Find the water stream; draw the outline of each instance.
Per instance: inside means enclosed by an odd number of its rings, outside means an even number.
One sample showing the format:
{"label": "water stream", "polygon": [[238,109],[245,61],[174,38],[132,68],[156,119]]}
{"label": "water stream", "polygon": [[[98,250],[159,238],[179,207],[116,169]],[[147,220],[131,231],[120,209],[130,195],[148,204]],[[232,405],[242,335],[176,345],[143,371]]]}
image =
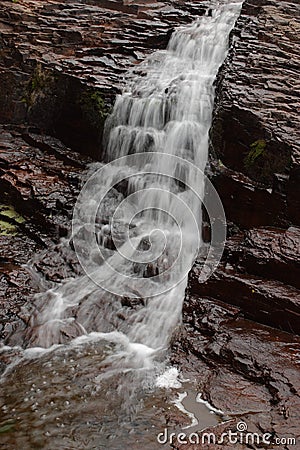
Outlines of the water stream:
{"label": "water stream", "polygon": [[[189,270],[198,254],[205,246],[201,239],[202,203],[205,181],[203,172],[206,167],[214,98],[214,79],[226,55],[229,34],[240,11],[241,3],[227,3],[218,5],[189,26],[181,27],[174,32],[165,51],[157,51],[127,74],[125,91],[117,97],[113,112],[105,124],[106,164],[93,164],[75,208],[71,241],[86,275],[69,280],[50,290],[37,295],[32,306],[32,315],[24,337],[24,348],[1,348],[11,362],[2,378],[5,424],[14,431],[13,439],[25,448],[123,448],[154,448],[152,439],[143,437],[159,428],[169,402],[160,396],[165,387],[177,389],[183,384],[169,377],[163,386],[157,381],[166,370],[166,353],[173,330],[180,322],[182,304]],[[10,433],[4,433],[10,446]],[[31,438],[26,430],[28,426],[32,429]],[[15,386],[14,393],[9,388],[9,383]],[[60,447],[63,432],[64,446]],[[213,425],[218,418],[211,418]],[[155,409],[160,413],[152,415]]]}

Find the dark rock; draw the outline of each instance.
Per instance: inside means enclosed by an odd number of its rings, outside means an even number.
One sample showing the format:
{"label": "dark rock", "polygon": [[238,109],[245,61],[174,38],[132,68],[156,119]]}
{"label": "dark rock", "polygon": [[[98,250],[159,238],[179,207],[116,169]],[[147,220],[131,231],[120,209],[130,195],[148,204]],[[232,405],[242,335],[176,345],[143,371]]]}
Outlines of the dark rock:
{"label": "dark rock", "polygon": [[[269,432],[275,437],[288,437],[299,438],[298,422],[299,418],[299,382],[298,355],[300,344],[300,338],[244,319],[240,310],[219,301],[188,294],[183,307],[183,318],[184,324],[173,340],[172,362],[184,367],[186,377],[198,380],[198,385],[203,399],[208,401],[216,408],[223,411],[230,420],[226,423],[204,431],[216,433],[217,438],[230,429],[235,432],[237,422],[242,421],[247,424],[249,432],[265,433]],[[218,448],[233,448],[225,445],[204,444],[201,448],[213,449]],[[177,445],[177,449],[186,448],[195,449],[193,445]],[[237,448],[243,449],[244,445],[238,443]],[[281,445],[281,449],[294,447]]]}
{"label": "dark rock", "polygon": [[[0,235],[1,258],[0,263],[0,302],[1,306],[0,321],[0,334],[3,339],[23,329],[30,313],[23,311],[23,306],[30,303],[35,293],[53,286],[53,284],[71,276],[81,273],[76,256],[66,242],[62,245],[57,244],[58,239],[70,232],[72,210],[79,192],[89,159],[72,152],[56,139],[43,135],[34,134],[21,128],[0,126],[0,185],[3,195],[3,201],[14,206],[22,216],[22,221],[15,222],[15,231],[10,235]],[[16,337],[14,344],[20,344],[20,340]],[[23,266],[30,260],[30,264]]]}
{"label": "dark rock", "polygon": [[0,121],[6,123],[28,123],[36,125],[45,133],[55,135],[74,150],[91,155],[98,159],[102,157],[102,142],[103,124],[123,81],[122,76],[128,68],[137,63],[154,49],[166,47],[171,33],[176,25],[188,23],[205,12],[206,6],[195,0],[186,4],[177,0],[129,5],[122,1],[86,1],[62,3],[58,1],[49,2],[39,1],[29,3],[24,0],[16,2],[3,0],[0,14],[0,81],[2,89],[0,95]]}
{"label": "dark rock", "polygon": [[300,334],[299,322],[300,312],[299,256],[300,250],[300,228],[292,227],[287,230],[268,228],[253,229],[235,234],[227,240],[222,262],[212,276],[204,283],[198,282],[201,269],[201,262],[195,265],[189,275],[188,293],[219,300],[239,307],[246,317],[252,320],[294,333]]}
{"label": "dark rock", "polygon": [[300,314],[300,294],[299,290],[278,281],[264,279],[261,275],[257,276],[250,274],[241,273],[228,264],[219,267],[209,280],[199,285],[197,267],[194,267],[190,275],[190,290],[192,294],[195,294],[221,300],[227,303],[235,305],[241,308],[247,318],[262,323],[285,330],[289,332],[300,334],[299,320]]}
{"label": "dark rock", "polygon": [[[31,299],[36,290],[36,287],[28,271],[17,262],[19,254],[15,261],[13,257],[12,257],[0,265],[0,338],[3,339],[5,338],[19,327],[24,326],[24,317],[22,317],[21,310],[22,306]],[[24,252],[26,248],[29,255],[37,249],[33,243],[22,238],[21,241],[24,246]],[[16,237],[10,239],[10,249],[16,253],[20,243]],[[26,245],[30,244],[29,249]],[[10,252],[4,254],[10,254]]]}
{"label": "dark rock", "polygon": [[[230,170],[246,174],[253,180],[273,190],[267,210],[275,210],[271,203],[277,202],[287,219],[296,224],[300,224],[299,207],[299,159],[300,150],[298,132],[299,128],[299,95],[297,89],[299,65],[298,49],[299,45],[299,2],[252,0],[244,2],[241,15],[231,36],[231,49],[219,75],[217,85],[217,98],[211,135],[214,152]],[[274,174],[281,174],[281,179],[284,179],[284,189],[278,189],[278,183],[273,184]],[[283,196],[280,200],[278,193]],[[255,198],[252,203],[255,207]]]}
{"label": "dark rock", "polygon": [[235,236],[227,241],[225,252],[225,259],[241,271],[263,277],[267,279],[277,280],[290,285],[300,288],[300,264],[299,260],[300,246],[300,228],[292,227],[287,230],[268,228],[263,228],[253,229]]}
{"label": "dark rock", "polygon": [[291,218],[288,214],[288,209],[286,199],[280,194],[260,185],[243,174],[226,167],[217,161],[211,161],[211,171],[209,175],[221,199],[225,212],[226,218],[240,228],[248,228],[262,226],[275,226],[286,227],[291,224]]}
{"label": "dark rock", "polygon": [[[55,236],[65,236],[68,229],[73,207],[81,185],[81,178],[85,170],[85,164],[90,160],[82,158],[80,164],[76,156],[70,156],[71,152],[55,139],[25,134],[23,139],[22,131],[0,127],[0,163],[2,168],[0,175],[0,185],[10,201],[14,204],[21,213],[30,217],[33,224],[43,229],[47,229],[47,234],[51,233]],[[26,143],[31,141],[31,145]],[[31,146],[36,143],[36,147]]]}

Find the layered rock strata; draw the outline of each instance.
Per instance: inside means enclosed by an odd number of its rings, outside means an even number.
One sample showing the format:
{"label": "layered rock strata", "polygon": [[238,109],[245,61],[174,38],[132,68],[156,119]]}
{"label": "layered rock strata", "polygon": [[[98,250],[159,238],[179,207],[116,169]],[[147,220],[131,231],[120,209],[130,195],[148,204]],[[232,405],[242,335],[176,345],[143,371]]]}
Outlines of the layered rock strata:
{"label": "layered rock strata", "polygon": [[[217,95],[211,137],[211,159],[208,172],[222,200],[228,223],[228,236],[221,265],[206,283],[198,282],[202,264],[200,259],[191,270],[183,311],[183,325],[179,339],[174,344],[174,360],[183,365],[188,373],[199,381],[199,388],[205,400],[210,401],[215,407],[227,412],[232,421],[210,430],[220,437],[223,431],[237,431],[237,420],[243,420],[252,432],[271,432],[274,439],[283,436],[296,438],[296,448],[300,439],[296,424],[299,420],[299,349],[300,319],[299,261],[300,251],[299,204],[299,75],[299,3],[268,0],[249,0],[244,3],[241,15],[231,35],[231,47],[227,58],[219,74],[216,86]],[[204,445],[200,448],[233,448],[229,443],[220,445]],[[287,440],[276,448],[293,449]],[[176,444],[174,448],[197,448],[192,445]],[[237,448],[260,448],[246,445],[239,442]]]}
{"label": "layered rock strata", "polygon": [[297,2],[277,2],[270,0],[249,0],[244,3],[241,14],[231,35],[231,48],[217,79],[215,112],[211,132],[212,144],[211,148],[212,154],[208,172],[222,200],[228,223],[228,238],[222,262],[215,274],[203,285],[198,283],[200,264],[191,271],[188,292],[206,296],[239,306],[247,318],[294,333],[299,333],[300,295],[298,279],[300,248],[299,209],[300,188],[297,182],[299,169],[299,86],[298,82],[299,58],[299,15],[300,7]]}
{"label": "layered rock strata", "polygon": [[195,0],[188,3],[178,0],[132,3],[119,0],[63,2],[57,1],[37,1],[23,0],[16,2],[5,0],[1,3],[0,14],[0,82],[1,86],[0,101],[0,121],[7,123],[29,123],[39,127],[43,131],[59,137],[73,149],[100,158],[101,152],[103,124],[123,81],[122,77],[125,72],[136,65],[155,49],[165,48],[174,27],[189,22],[206,12],[205,1]]}

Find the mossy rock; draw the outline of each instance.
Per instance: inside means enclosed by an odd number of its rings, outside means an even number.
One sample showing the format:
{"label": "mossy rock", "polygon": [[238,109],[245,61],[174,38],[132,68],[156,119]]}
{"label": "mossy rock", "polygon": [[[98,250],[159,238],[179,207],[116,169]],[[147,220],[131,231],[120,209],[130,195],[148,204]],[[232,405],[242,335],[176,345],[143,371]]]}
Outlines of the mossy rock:
{"label": "mossy rock", "polygon": [[14,426],[15,426],[14,420],[9,420],[3,423],[0,423],[0,434],[8,433],[9,432],[14,430]]}
{"label": "mossy rock", "polygon": [[98,128],[102,128],[104,122],[106,118],[109,113],[108,109],[99,91],[91,89],[83,92],[78,100],[78,103],[82,112],[82,114],[88,124],[89,123],[92,127]]}
{"label": "mossy rock", "polygon": [[24,95],[21,100],[24,104],[25,102],[29,109],[36,103],[38,99],[46,95],[53,90],[53,86],[55,82],[55,76],[53,72],[48,70],[44,69],[41,64],[38,64],[33,72],[30,80],[27,86],[26,91]]}
{"label": "mossy rock", "polygon": [[0,203],[0,235],[5,236],[10,236],[17,235],[19,231],[18,226],[18,225],[23,223],[26,221],[25,220],[21,215],[17,213],[13,207],[14,206],[5,205],[1,205]]}
{"label": "mossy rock", "polygon": [[249,151],[245,156],[243,161],[246,174],[256,181],[266,186],[272,186],[274,174],[277,173],[286,173],[291,163],[291,154],[290,149],[278,142],[270,142],[263,139],[257,139],[249,147]]}
{"label": "mossy rock", "polygon": [[245,167],[248,168],[252,166],[256,161],[259,158],[263,156],[266,150],[266,141],[262,139],[261,139],[254,142],[250,145],[250,150],[244,160]]}

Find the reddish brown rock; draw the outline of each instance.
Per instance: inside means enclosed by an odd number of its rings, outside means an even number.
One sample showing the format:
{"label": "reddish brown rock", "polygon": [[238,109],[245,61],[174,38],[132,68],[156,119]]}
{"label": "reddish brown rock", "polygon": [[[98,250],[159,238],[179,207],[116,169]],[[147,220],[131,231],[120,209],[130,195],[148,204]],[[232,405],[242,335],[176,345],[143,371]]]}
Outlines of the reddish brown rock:
{"label": "reddish brown rock", "polygon": [[[78,261],[69,247],[56,244],[59,238],[68,234],[70,229],[72,212],[89,159],[72,152],[56,139],[31,133],[27,130],[0,126],[0,187],[2,191],[2,201],[8,204],[13,204],[15,208],[24,217],[20,223],[0,214],[2,220],[9,220],[16,227],[13,234],[0,236],[1,257],[0,264],[0,336],[4,339],[17,328],[22,329],[29,317],[22,309],[22,305],[30,303],[35,292],[51,287],[53,283],[80,272]],[[31,260],[27,267],[23,266]],[[18,345],[21,341],[15,341]]]}
{"label": "reddish brown rock", "polygon": [[7,127],[0,127],[0,163],[1,167],[0,178],[0,184],[2,191],[6,192],[8,198],[22,214],[28,215],[33,223],[40,227],[46,227],[48,235],[52,232],[55,237],[66,235],[76,198],[80,190],[81,178],[85,170],[85,165],[89,160],[85,158],[78,159],[77,155],[72,156],[71,152],[56,139],[48,137],[43,137]]}
{"label": "reddish brown rock", "polygon": [[237,172],[224,166],[220,162],[212,161],[210,165],[210,177],[219,195],[222,202],[227,220],[234,223],[239,227],[243,229],[247,229],[252,227],[267,226],[287,227],[291,222],[291,218],[288,214],[288,208],[286,198],[279,193],[265,187],[252,180],[241,172]]}
{"label": "reddish brown rock", "polygon": [[[299,418],[299,376],[298,359],[300,344],[299,338],[241,318],[241,309],[229,306],[222,302],[188,294],[183,307],[184,325],[173,341],[173,362],[180,364],[188,377],[197,379],[202,398],[210,402],[214,407],[223,411],[231,421],[206,431],[215,433],[218,439],[222,433],[231,429],[234,433],[238,420],[247,423],[249,432],[264,433],[271,433],[273,439],[281,437],[292,437],[298,442],[299,436],[298,422]],[[206,449],[227,448],[223,445],[202,445]],[[194,449],[194,445],[186,446],[174,446],[179,449],[185,448]],[[283,445],[277,447],[292,449],[293,445]],[[236,448],[246,448],[240,444]]]}
{"label": "reddish brown rock", "polygon": [[197,281],[197,268],[194,267],[190,276],[190,280],[191,292],[200,295],[222,300],[227,303],[241,307],[246,317],[252,320],[285,330],[292,333],[300,334],[299,320],[300,314],[300,294],[299,290],[280,282],[271,280],[267,280],[260,276],[255,276],[251,274],[242,274],[238,272],[230,266],[220,266],[220,267],[206,283],[200,284]]}
{"label": "reddish brown rock", "polygon": [[191,294],[221,300],[226,303],[238,306],[245,315],[249,319],[285,330],[292,333],[300,334],[299,322],[300,312],[300,287],[299,280],[300,228],[292,227],[287,230],[270,228],[260,228],[238,233],[227,240],[222,262],[212,276],[204,283],[198,282],[201,269],[201,263],[196,264],[190,273],[189,278],[188,290]]}
{"label": "reddish brown rock", "polygon": [[[300,153],[299,138],[299,91],[298,87],[299,59],[299,35],[300,25],[299,18],[300,6],[297,1],[249,0],[244,3],[241,15],[231,36],[232,44],[228,57],[219,75],[217,87],[217,98],[212,133],[212,145],[215,152],[225,165],[231,170],[244,173],[257,182],[273,190],[266,210],[276,212],[273,203],[277,201],[284,217],[292,223],[300,224],[299,207],[299,157]],[[240,190],[242,193],[244,188],[242,180]],[[253,194],[253,205],[256,198]]]}
{"label": "reddish brown rock", "polygon": [[227,241],[225,252],[226,261],[237,267],[241,272],[248,273],[263,277],[266,279],[279,281],[300,289],[300,229],[297,227],[291,227],[286,230],[271,228],[257,228],[234,236]]}
{"label": "reddish brown rock", "polygon": [[207,7],[201,0],[194,0],[187,3],[180,0],[144,2],[129,4],[121,0],[64,2],[58,1],[41,1],[19,0],[15,2],[4,0],[1,5],[0,16],[0,82],[2,87],[0,97],[0,121],[7,123],[22,123],[27,122],[35,125],[45,132],[57,136],[73,149],[99,158],[101,154],[103,125],[106,117],[123,82],[123,74],[155,49],[166,47],[171,33],[175,26],[190,22],[197,17],[204,14]]}

